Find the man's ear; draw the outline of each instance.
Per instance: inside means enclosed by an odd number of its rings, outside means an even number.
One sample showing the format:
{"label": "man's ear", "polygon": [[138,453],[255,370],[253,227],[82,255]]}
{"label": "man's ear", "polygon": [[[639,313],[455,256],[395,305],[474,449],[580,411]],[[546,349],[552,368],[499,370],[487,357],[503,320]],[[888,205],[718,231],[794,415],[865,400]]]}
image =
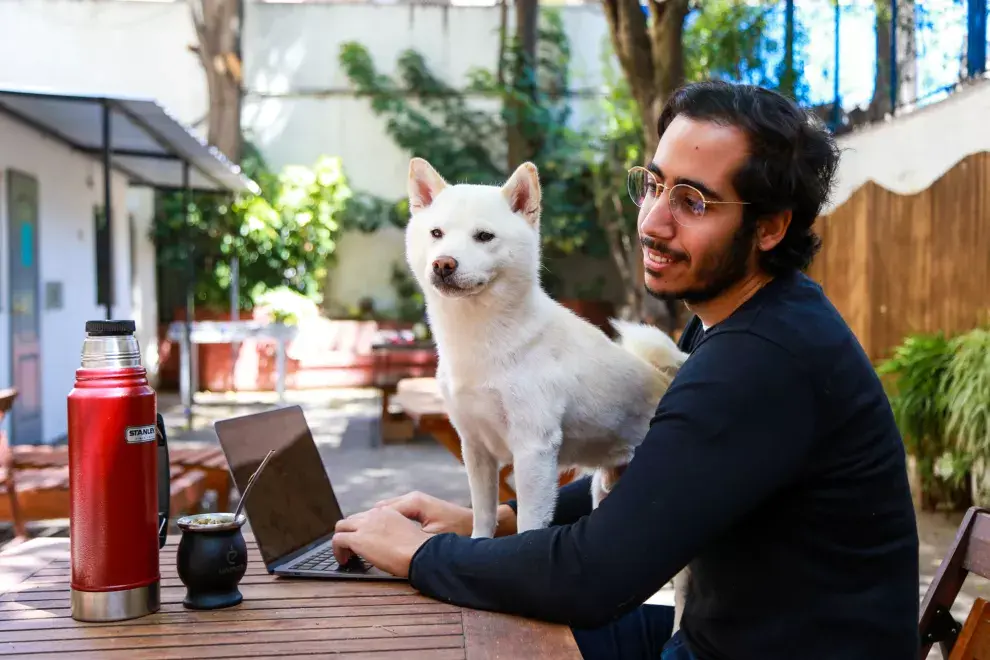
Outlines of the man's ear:
{"label": "man's ear", "polygon": [[762,252],[766,252],[771,250],[781,242],[786,234],[792,218],[792,214],[791,210],[786,210],[765,217],[760,219],[757,224],[756,236],[757,248]]}
{"label": "man's ear", "polygon": [[410,213],[414,214],[428,208],[447,185],[445,181],[425,159],[415,157],[410,160],[407,188],[409,200]]}
{"label": "man's ear", "polygon": [[541,189],[536,165],[526,161],[518,167],[501,189],[512,211],[521,215],[530,225],[535,227],[539,225],[541,208]]}

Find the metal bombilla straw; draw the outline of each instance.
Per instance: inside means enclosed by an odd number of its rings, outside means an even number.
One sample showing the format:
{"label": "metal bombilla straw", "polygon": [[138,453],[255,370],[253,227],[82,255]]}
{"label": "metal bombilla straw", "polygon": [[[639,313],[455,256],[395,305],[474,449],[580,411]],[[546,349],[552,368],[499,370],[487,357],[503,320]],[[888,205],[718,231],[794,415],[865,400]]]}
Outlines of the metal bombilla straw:
{"label": "metal bombilla straw", "polygon": [[254,473],[251,476],[239,501],[233,517],[235,521],[238,519],[242,511],[248,496],[256,480],[271,458],[274,454],[276,450],[272,449],[268,453]]}

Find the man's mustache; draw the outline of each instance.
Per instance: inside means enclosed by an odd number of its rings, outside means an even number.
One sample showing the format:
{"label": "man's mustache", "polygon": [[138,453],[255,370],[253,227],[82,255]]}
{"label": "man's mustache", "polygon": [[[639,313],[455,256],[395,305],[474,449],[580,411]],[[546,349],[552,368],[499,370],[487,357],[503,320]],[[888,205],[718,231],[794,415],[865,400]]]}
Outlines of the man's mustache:
{"label": "man's mustache", "polygon": [[666,245],[657,241],[649,236],[642,236],[640,240],[642,246],[670,257],[675,260],[688,260],[688,255],[678,251],[673,250]]}

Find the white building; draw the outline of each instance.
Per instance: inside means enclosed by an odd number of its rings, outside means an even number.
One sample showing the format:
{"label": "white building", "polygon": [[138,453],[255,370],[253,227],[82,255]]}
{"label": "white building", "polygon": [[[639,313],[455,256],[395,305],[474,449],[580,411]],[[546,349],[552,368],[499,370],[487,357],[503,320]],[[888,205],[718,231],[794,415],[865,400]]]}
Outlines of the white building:
{"label": "white building", "polygon": [[[340,46],[350,40],[367,46],[381,74],[396,75],[398,54],[410,48],[422,54],[433,72],[455,88],[464,89],[474,67],[496,68],[501,7],[495,0],[451,0],[443,2],[349,2],[245,0],[242,43],[244,84],[243,127],[275,171],[292,164],[310,166],[322,155],[340,157],[352,188],[398,200],[404,195],[409,156],[387,134],[385,120],[371,112],[369,99],[356,95],[339,61]],[[204,133],[208,102],[205,78],[196,54],[189,47],[198,43],[188,3],[181,0],[0,0],[0,86],[42,85],[65,90],[89,84],[105,92],[155,97],[183,123]],[[402,233],[392,227],[369,235],[353,232],[341,237],[325,296],[341,306],[355,305],[364,296],[372,297],[378,310],[394,306],[396,294],[390,282],[391,263],[404,263]],[[570,86],[582,95],[575,99],[577,115],[586,119],[603,81],[601,58],[608,39],[608,25],[599,1],[547,2],[558,9],[571,44]],[[514,9],[509,2],[508,25],[514,25]],[[367,269],[369,259],[381,264],[381,268]]]}
{"label": "white building", "polygon": [[[14,387],[19,391],[10,418],[9,435],[11,443],[52,443],[67,433],[67,395],[73,386],[87,319],[134,319],[145,355],[156,346],[155,269],[154,248],[147,235],[151,220],[150,192],[155,188],[182,188],[185,169],[190,190],[243,190],[254,186],[237,169],[185,129],[153,101],[59,94],[0,88],[0,377],[0,387]],[[110,187],[104,185],[104,162],[111,164]],[[109,226],[101,211],[111,199]],[[104,134],[108,134],[110,150],[104,150]]]}

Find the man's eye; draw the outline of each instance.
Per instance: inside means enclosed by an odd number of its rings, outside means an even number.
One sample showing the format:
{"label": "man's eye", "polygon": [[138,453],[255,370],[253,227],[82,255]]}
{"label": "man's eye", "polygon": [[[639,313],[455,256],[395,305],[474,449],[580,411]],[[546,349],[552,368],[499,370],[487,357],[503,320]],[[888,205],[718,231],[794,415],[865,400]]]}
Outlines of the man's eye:
{"label": "man's eye", "polygon": [[494,239],[496,237],[492,233],[484,231],[480,231],[475,235],[475,239],[480,242],[488,242]]}
{"label": "man's eye", "polygon": [[438,239],[443,237],[443,231],[437,228],[431,231],[431,234],[433,237]]}

